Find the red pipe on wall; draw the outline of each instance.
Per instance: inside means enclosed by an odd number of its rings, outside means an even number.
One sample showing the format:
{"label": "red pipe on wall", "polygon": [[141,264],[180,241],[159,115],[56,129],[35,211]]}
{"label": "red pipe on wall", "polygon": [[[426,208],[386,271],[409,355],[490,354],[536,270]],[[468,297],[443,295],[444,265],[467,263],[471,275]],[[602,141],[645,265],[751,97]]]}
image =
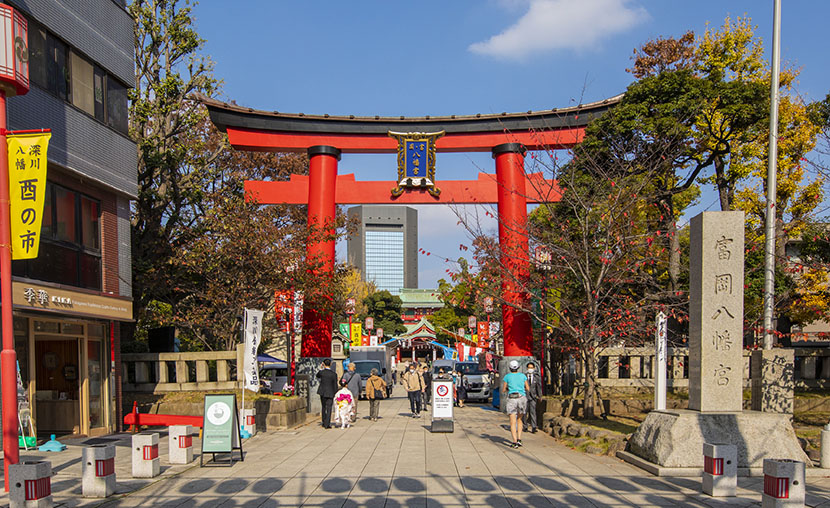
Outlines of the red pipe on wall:
{"label": "red pipe on wall", "polygon": [[495,160],[498,191],[499,237],[503,275],[502,287],[504,302],[502,306],[502,320],[504,344],[504,356],[532,356],[532,329],[530,315],[521,309],[527,309],[529,304],[529,296],[524,288],[529,275],[526,184],[524,170],[524,161],[525,147],[518,143],[505,143],[492,148],[492,155]]}

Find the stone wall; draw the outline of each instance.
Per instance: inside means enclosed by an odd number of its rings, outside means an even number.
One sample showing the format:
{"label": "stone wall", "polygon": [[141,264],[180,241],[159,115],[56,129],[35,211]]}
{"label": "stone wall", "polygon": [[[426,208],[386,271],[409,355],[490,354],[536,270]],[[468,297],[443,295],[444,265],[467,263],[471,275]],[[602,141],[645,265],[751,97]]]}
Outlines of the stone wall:
{"label": "stone wall", "polygon": [[[306,423],[306,400],[299,397],[285,399],[257,400],[258,401],[245,400],[245,408],[256,408],[256,419],[257,431],[264,432],[264,431],[285,430]],[[161,414],[203,416],[203,402],[167,402],[161,401],[152,404],[147,412],[154,414]]]}

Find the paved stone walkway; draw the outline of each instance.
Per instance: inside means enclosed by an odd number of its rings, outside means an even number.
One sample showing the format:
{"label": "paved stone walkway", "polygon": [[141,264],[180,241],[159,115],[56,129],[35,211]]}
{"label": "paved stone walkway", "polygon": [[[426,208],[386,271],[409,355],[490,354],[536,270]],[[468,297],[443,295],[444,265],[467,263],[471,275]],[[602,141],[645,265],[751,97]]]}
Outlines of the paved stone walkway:
{"label": "paved stone walkway", "polygon": [[[491,507],[546,506],[593,507],[616,506],[760,506],[762,478],[741,478],[738,498],[718,500],[701,495],[699,478],[656,478],[614,458],[592,456],[572,451],[545,434],[526,435],[523,449],[511,450],[505,416],[487,406],[472,404],[457,410],[456,431],[451,434],[433,434],[428,431],[429,418],[413,419],[408,416],[408,401],[400,396],[381,402],[381,419],[374,423],[361,418],[351,429],[323,429],[315,422],[295,431],[261,434],[244,442],[245,460],[230,467],[197,467],[167,470],[159,480],[125,496],[104,502],[105,507],[178,507],[182,508],[312,506],[339,507],[411,507],[487,506]],[[808,505],[830,508],[830,478],[808,479]],[[58,500],[67,506],[96,505],[100,502],[63,496]],[[360,403],[361,417],[368,413],[368,404]],[[130,458],[120,456],[127,449],[118,448],[119,460]]]}

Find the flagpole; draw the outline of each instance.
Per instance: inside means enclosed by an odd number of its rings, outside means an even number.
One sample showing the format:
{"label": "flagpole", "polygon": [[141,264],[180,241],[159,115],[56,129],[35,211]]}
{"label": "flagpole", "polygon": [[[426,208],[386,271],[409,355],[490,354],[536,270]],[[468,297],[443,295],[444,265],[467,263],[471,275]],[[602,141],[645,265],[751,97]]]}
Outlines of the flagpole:
{"label": "flagpole", "polygon": [[778,115],[779,95],[780,45],[780,18],[781,4],[780,0],[774,0],[773,39],[771,62],[771,69],[769,143],[767,180],[767,194],[765,232],[765,265],[764,278],[763,349],[768,350],[774,346],[773,324],[774,302],[774,283],[776,235],[777,168]]}

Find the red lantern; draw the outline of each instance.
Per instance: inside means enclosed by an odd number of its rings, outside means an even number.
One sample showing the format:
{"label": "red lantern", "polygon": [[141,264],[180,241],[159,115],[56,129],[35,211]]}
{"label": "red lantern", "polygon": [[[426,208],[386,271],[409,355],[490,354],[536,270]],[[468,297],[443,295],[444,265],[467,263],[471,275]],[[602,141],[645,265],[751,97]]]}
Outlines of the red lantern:
{"label": "red lantern", "polygon": [[29,91],[29,78],[27,22],[16,10],[6,4],[0,4],[0,84],[5,90],[7,96],[23,95]]}

